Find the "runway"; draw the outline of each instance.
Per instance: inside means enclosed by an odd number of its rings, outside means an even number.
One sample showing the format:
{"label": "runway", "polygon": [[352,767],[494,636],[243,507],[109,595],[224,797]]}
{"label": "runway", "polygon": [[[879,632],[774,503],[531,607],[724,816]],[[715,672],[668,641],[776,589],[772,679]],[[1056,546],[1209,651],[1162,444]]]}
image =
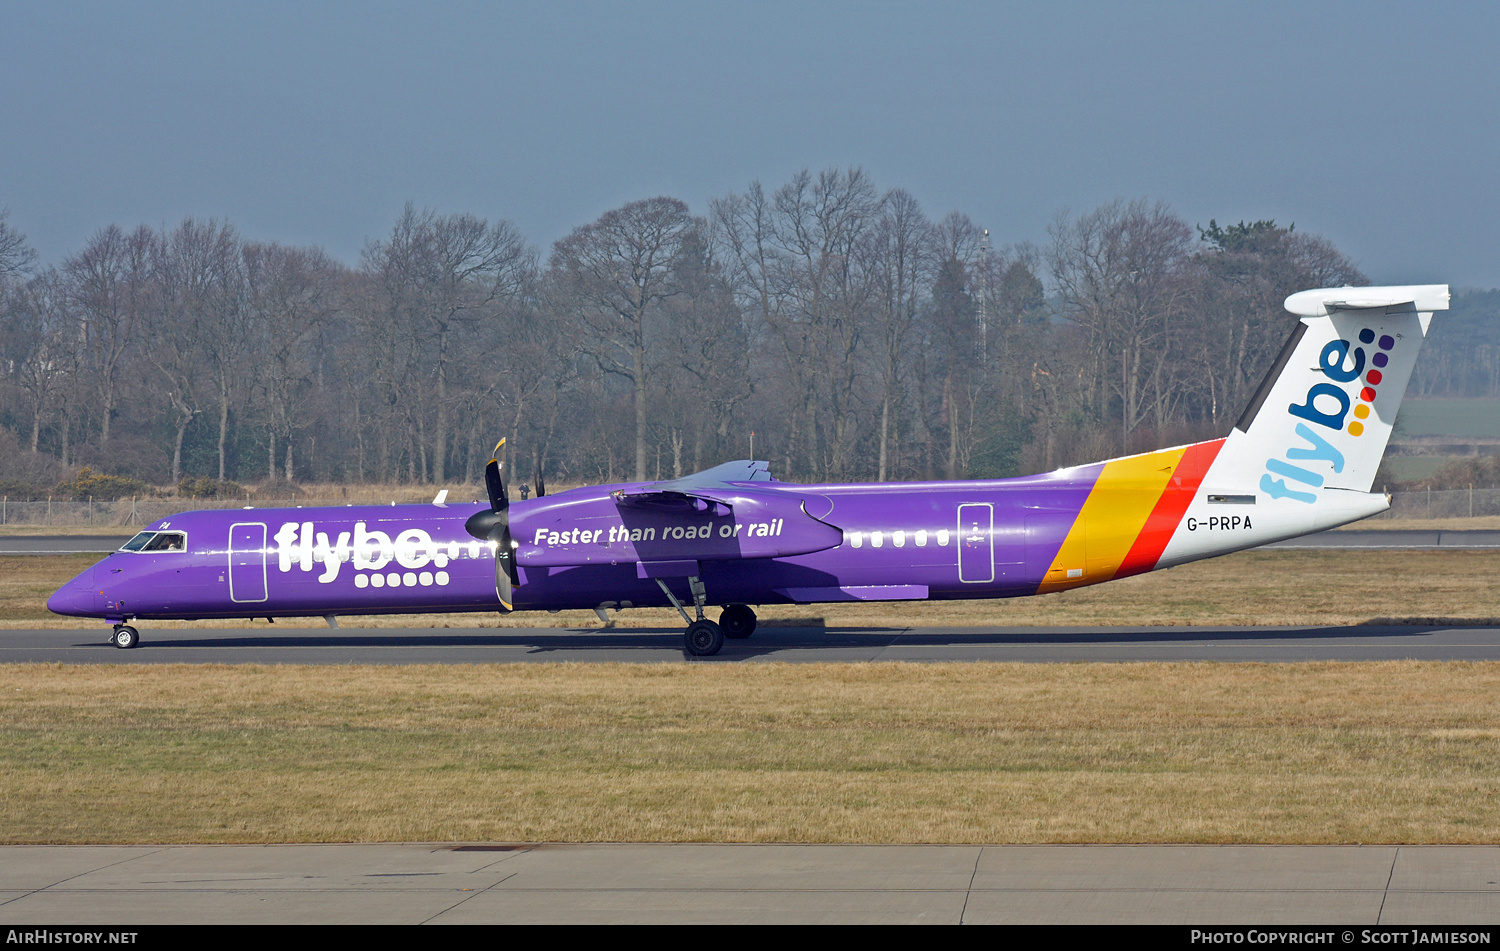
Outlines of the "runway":
{"label": "runway", "polygon": [[1500,921],[1500,849],[1492,846],[1224,846],[734,845],[712,844],[495,845],[385,844],[377,845],[0,847],[0,923],[20,925],[237,924],[738,923],[991,923],[1309,925],[1397,928],[1426,925],[1492,925]]}
{"label": "runway", "polygon": [[1336,529],[1262,546],[1263,549],[1481,549],[1500,548],[1500,531],[1490,530],[1391,530],[1369,529]]}
{"label": "runway", "polygon": [[601,629],[393,628],[332,631],[326,628],[156,629],[141,623],[142,643],[133,650],[120,650],[106,644],[107,629],[0,630],[0,663],[164,663],[371,664],[565,662],[675,663],[949,661],[1037,662],[1044,663],[1177,661],[1267,662],[1426,660],[1441,661],[1500,660],[1500,627],[1479,627],[1471,623],[1321,627],[939,628],[763,627],[746,641],[727,640],[720,655],[691,659],[684,654],[680,629]]}

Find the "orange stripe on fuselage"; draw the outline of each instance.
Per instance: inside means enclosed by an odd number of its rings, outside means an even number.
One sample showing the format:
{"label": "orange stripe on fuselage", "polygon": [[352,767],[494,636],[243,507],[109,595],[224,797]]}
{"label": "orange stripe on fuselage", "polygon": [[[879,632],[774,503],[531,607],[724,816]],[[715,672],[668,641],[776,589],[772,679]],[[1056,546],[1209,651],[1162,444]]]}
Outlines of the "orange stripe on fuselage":
{"label": "orange stripe on fuselage", "polygon": [[1104,467],[1039,588],[1040,593],[1102,582],[1120,576],[1149,570],[1155,564],[1223,441],[1209,442],[1110,461]]}
{"label": "orange stripe on fuselage", "polygon": [[1176,530],[1223,443],[1223,439],[1188,446],[1135,542],[1114,574],[1116,578],[1147,572],[1153,569]]}

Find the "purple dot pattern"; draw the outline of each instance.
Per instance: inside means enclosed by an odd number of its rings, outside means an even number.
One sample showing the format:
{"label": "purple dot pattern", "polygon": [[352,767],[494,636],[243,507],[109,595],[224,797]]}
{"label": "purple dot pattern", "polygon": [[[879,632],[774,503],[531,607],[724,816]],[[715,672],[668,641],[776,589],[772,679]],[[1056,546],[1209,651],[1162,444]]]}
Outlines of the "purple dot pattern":
{"label": "purple dot pattern", "polygon": [[[1382,379],[1378,372],[1372,371],[1367,380],[1368,385],[1361,390],[1360,399],[1367,403],[1373,403],[1376,396],[1374,385]],[[1378,345],[1381,351],[1388,351],[1394,348],[1395,340],[1391,335],[1381,335]],[[1385,352],[1379,352],[1372,357],[1372,364],[1379,369],[1386,366],[1389,358]],[[1364,425],[1355,419],[1348,425],[1348,433],[1357,437],[1363,433]],[[1359,338],[1362,343],[1370,343],[1374,338],[1374,332],[1367,328],[1360,331]]]}

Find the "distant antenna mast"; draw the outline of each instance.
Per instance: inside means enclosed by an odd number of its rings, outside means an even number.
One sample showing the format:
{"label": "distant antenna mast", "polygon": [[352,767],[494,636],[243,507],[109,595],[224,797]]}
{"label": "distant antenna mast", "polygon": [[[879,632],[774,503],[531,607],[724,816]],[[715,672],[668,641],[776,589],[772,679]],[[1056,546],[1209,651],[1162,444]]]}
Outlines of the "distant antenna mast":
{"label": "distant antenna mast", "polygon": [[988,296],[987,289],[989,270],[990,239],[988,229],[983,229],[979,251],[979,279],[977,283],[979,298],[978,320],[979,324],[980,358],[981,364],[987,363],[987,330],[988,326],[987,307]]}

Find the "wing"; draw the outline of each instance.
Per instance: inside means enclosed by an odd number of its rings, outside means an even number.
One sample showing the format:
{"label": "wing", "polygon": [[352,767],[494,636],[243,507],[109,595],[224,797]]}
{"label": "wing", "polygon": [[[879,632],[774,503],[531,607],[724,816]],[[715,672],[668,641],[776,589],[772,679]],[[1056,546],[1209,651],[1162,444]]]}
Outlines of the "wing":
{"label": "wing", "polygon": [[[725,464],[679,479],[613,491],[607,496],[608,510],[572,516],[560,509],[555,515],[556,531],[533,531],[531,544],[522,541],[520,559],[523,565],[557,566],[599,563],[710,561],[779,557],[811,553],[842,544],[843,531],[808,512],[808,501],[825,517],[832,505],[825,499],[773,481],[764,462],[747,460]],[[589,527],[572,532],[575,519]]]}
{"label": "wing", "polygon": [[617,490],[611,494],[619,504],[630,506],[666,506],[679,505],[686,498],[712,499],[714,495],[741,489],[744,483],[769,483],[775,481],[769,473],[768,462],[755,460],[740,460],[719,465],[706,470],[676,479],[654,483],[631,490]]}

